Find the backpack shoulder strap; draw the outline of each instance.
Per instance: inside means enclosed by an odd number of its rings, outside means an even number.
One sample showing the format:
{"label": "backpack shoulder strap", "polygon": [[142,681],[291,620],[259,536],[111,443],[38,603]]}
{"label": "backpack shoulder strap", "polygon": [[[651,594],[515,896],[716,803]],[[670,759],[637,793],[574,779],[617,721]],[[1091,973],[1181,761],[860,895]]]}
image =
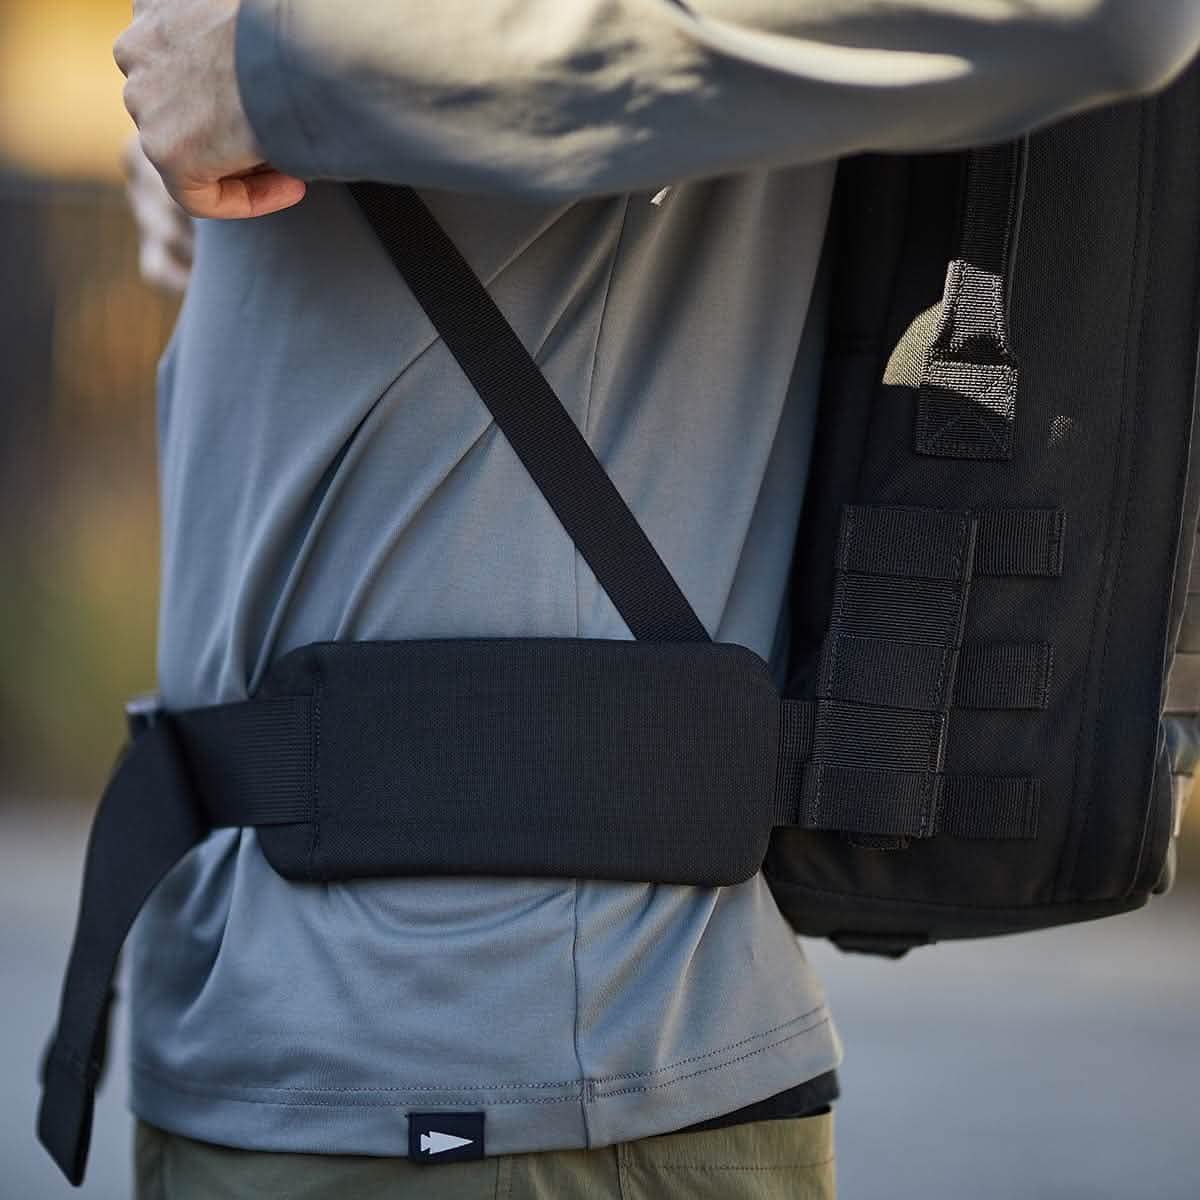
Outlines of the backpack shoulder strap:
{"label": "backpack shoulder strap", "polygon": [[359,181],[349,189],[398,270],[636,638],[640,640],[709,641],[709,635],[648,538],[541,371],[468,263],[413,189]]}

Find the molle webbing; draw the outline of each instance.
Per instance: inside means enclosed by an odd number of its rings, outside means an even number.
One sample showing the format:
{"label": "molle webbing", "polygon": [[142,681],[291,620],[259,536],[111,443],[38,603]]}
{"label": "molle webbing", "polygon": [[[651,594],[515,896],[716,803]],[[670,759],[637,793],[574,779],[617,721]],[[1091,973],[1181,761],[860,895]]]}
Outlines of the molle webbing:
{"label": "molle webbing", "polygon": [[946,747],[954,707],[1041,708],[1049,685],[1050,654],[1046,646],[963,644],[963,630],[982,539],[987,561],[1025,562],[1034,569],[1052,554],[1033,539],[1012,547],[1005,530],[1038,528],[1038,521],[914,508],[849,506],[845,511],[839,540],[832,615],[820,665],[811,760],[804,769],[799,825],[864,836],[874,848],[900,848],[905,840],[947,833],[965,837],[1026,838],[1036,837],[1037,783],[1032,778],[945,774]]}

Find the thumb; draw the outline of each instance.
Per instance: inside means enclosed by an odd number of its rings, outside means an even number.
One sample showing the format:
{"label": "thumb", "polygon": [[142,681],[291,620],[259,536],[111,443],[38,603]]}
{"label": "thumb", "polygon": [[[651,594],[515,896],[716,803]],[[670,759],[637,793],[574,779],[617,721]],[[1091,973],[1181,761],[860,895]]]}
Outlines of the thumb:
{"label": "thumb", "polygon": [[222,219],[242,219],[263,216],[294,206],[304,197],[306,189],[304,181],[282,173],[264,164],[247,173],[204,182],[179,182],[175,192],[176,201],[193,217]]}

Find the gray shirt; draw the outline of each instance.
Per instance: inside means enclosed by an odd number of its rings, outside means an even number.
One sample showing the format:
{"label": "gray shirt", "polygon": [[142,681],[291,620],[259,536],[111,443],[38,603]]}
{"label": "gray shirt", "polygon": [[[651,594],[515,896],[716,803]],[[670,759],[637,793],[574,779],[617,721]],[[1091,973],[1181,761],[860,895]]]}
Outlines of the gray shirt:
{"label": "gray shirt", "polygon": [[[336,6],[322,0],[245,0],[239,26],[239,80],[250,117],[271,161],[308,178],[361,176],[415,183],[531,350],[715,640],[750,646],[780,675],[787,646],[785,591],[814,422],[825,302],[818,267],[836,154],[865,145],[944,145],[1012,131],[1129,86],[1127,56],[1091,54],[1114,33],[1086,1],[1011,6],[1010,22],[911,14],[930,5],[785,5],[782,0],[685,6],[661,0],[480,6],[475,0]],[[314,886],[285,883],[264,861],[252,830],[215,832],[171,872],[140,918],[132,953],[133,1109],[159,1126],[221,1144],[276,1150],[404,1154],[407,1111],[484,1110],[491,1153],[595,1146],[672,1129],[748,1104],[831,1068],[840,1054],[818,985],[760,876],[731,888],[540,879],[401,879]],[[629,632],[338,184],[323,182],[295,209],[247,223],[200,222],[194,278],[160,370],[159,419],[163,536],[158,685],[171,708],[226,701],[252,693],[273,658],[312,640],[524,635],[629,638]]]}

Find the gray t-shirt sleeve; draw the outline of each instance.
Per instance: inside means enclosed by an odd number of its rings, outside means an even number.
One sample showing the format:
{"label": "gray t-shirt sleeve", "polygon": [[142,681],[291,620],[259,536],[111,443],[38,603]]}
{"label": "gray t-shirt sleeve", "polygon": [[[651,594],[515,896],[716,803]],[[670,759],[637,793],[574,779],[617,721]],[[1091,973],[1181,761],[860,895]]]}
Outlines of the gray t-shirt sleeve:
{"label": "gray t-shirt sleeve", "polygon": [[458,191],[493,192],[553,201],[639,189],[766,166],[815,162],[862,150],[925,150],[1002,139],[1090,105],[1159,87],[1187,63],[1200,45],[1200,4],[1189,0],[902,0],[529,0],[500,4],[469,0],[241,0],[236,63],[243,102],[265,156],[277,166],[305,178],[364,178]]}

